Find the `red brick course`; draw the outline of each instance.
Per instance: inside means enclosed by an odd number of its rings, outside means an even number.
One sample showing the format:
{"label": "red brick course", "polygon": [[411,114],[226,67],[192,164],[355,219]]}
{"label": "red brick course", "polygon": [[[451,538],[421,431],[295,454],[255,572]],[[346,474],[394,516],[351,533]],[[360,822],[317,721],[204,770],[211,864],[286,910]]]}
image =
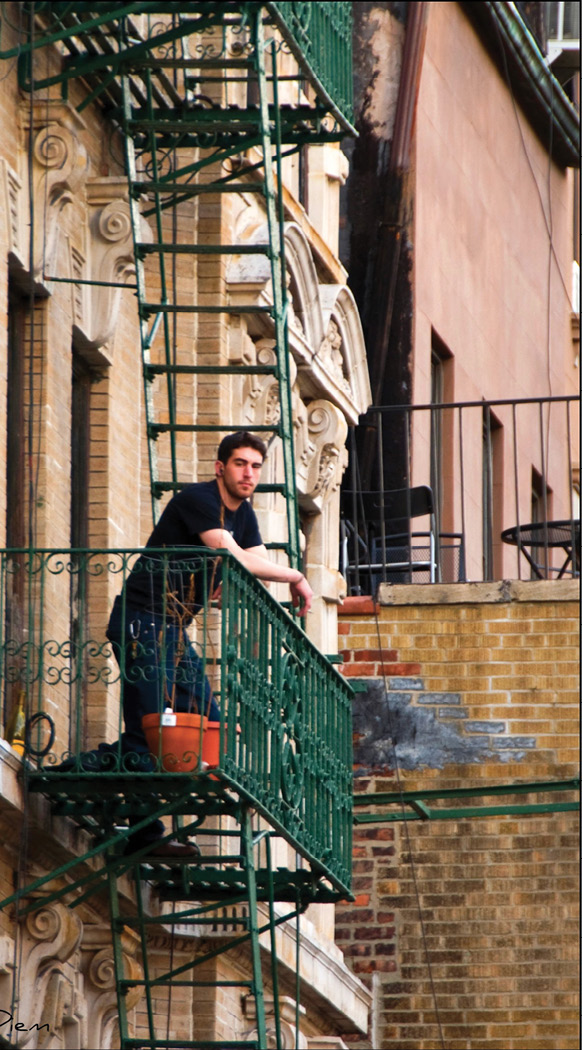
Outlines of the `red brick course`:
{"label": "red brick course", "polygon": [[345,663],[340,665],[339,669],[346,677],[369,678],[389,676],[390,677],[400,676],[404,677],[420,675],[422,666],[418,663],[404,663],[360,662],[356,660],[352,663]]}

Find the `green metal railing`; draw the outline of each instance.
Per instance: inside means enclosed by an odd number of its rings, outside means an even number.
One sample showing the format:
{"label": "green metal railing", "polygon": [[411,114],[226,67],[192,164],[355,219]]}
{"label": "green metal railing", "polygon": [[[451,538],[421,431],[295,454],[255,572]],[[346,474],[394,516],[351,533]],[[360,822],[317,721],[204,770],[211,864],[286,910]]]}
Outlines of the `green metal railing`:
{"label": "green metal railing", "polygon": [[[573,778],[569,780],[491,785],[480,785],[462,788],[383,792],[359,793],[354,796],[354,824],[378,824],[403,821],[458,820],[469,818],[514,815],[520,816],[561,812],[578,811],[580,807],[580,778]],[[530,796],[521,801],[509,802],[505,801],[492,805],[483,800],[490,798],[515,798],[521,796]],[[561,793],[561,798],[543,802],[537,801],[539,795]],[[475,800],[472,805],[463,804],[466,800]]]}
{"label": "green metal railing", "polygon": [[[26,742],[36,789],[51,794],[51,782],[58,776],[60,793],[66,792],[66,776],[90,780],[90,794],[110,793],[117,780],[131,780],[133,791],[151,789],[151,777],[174,767],[164,743],[153,760],[125,749],[120,740],[122,729],[121,705],[130,687],[148,682],[160,711],[175,698],[170,678],[183,696],[208,678],[220,710],[220,722],[203,729],[203,741],[190,758],[187,790],[201,794],[219,781],[253,807],[324,876],[340,889],[349,889],[351,861],[352,786],[351,688],[262,584],[226,552],[217,557],[206,548],[183,550],[5,550],[0,552],[0,667],[6,724],[13,706],[23,699],[26,717],[38,719]],[[126,582],[132,570],[144,593],[154,594],[155,616],[139,613],[126,602]],[[109,608],[119,591],[120,645],[105,638]],[[205,765],[204,733],[213,733],[219,745],[218,764],[209,772]],[[49,754],[42,754],[48,719],[54,724],[57,739]],[[184,658],[184,639],[194,637],[195,667]],[[209,599],[221,575],[220,607]],[[104,754],[96,746],[117,736]],[[163,772],[163,778],[184,777],[183,773]],[[146,638],[149,621],[156,625]]]}
{"label": "green metal railing", "polygon": [[268,9],[281,16],[291,35],[289,42],[293,49],[297,49],[299,60],[308,65],[311,75],[308,79],[315,79],[333,101],[342,116],[351,122],[353,117],[352,40],[352,4],[347,2],[295,2],[291,0],[265,4]]}
{"label": "green metal railing", "polygon": [[[38,0],[34,5],[34,13],[46,21],[44,31],[37,26],[33,40],[23,42],[16,48],[0,51],[0,57],[22,56],[45,45],[75,40],[75,45],[88,34],[110,27],[123,18],[147,15],[153,18],[161,16],[188,23],[188,32],[202,29],[225,18],[232,26],[239,19],[242,25],[246,24],[254,11],[262,8],[266,16],[265,21],[276,25],[300,65],[300,75],[312,85],[320,99],[348,133],[355,132],[351,124],[353,111],[352,88],[352,5],[344,0],[332,2],[285,2],[260,4],[255,2],[211,4],[186,1],[182,3],[145,0],[140,2],[85,4]],[[94,53],[81,56],[85,72],[93,73],[101,66]],[[80,66],[62,74],[62,79],[84,74]],[[30,4],[24,4],[25,19],[30,19]],[[182,35],[175,30],[168,30],[168,37]],[[61,77],[57,75],[52,82],[57,83]]]}

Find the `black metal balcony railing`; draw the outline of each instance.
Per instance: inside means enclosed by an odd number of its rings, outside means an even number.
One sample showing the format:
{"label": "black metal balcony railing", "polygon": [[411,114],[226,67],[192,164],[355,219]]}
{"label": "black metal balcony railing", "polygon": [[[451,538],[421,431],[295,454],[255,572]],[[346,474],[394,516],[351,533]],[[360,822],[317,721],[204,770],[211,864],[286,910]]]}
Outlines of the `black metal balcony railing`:
{"label": "black metal balcony railing", "polygon": [[[181,587],[194,580],[198,596],[215,590],[217,560],[206,548],[177,551],[89,550],[4,550],[0,552],[0,672],[6,716],[21,700],[28,719],[41,711],[51,719],[57,736],[49,754],[42,755],[46,718],[29,733],[29,754],[40,754],[37,773],[49,782],[63,760],[69,760],[64,773],[89,778],[88,791],[110,790],[120,773],[146,779],[156,767],[152,760],[121,747],[122,705],[128,688],[145,681],[157,692],[160,712],[175,700],[171,679],[184,690],[207,679],[220,709],[220,724],[202,730],[202,750],[189,758],[193,786],[216,776],[260,811],[269,823],[338,888],[349,888],[351,864],[351,818],[352,782],[351,689],[269,592],[230,555],[220,553],[221,592],[220,607],[204,597],[192,624]],[[115,652],[105,633],[111,603],[122,588],[139,554],[143,586],[165,596],[151,617],[156,629],[147,634],[148,614],[138,618],[123,598],[117,605],[121,641]],[[204,764],[204,734],[213,731],[218,748],[217,764],[209,773]],[[198,656],[191,680],[183,659],[184,629]],[[183,757],[160,753],[154,757],[158,769]],[[92,750],[103,741],[117,741],[105,754]]]}
{"label": "black metal balcony railing", "polygon": [[[578,440],[580,399],[576,396],[375,407],[362,419],[357,440],[353,437],[350,462],[342,495],[342,538],[340,566],[348,582],[348,594],[375,593],[379,582],[406,583],[454,582],[509,579],[563,579],[579,575],[580,526]],[[422,514],[412,505],[419,486],[429,486],[432,493],[431,507]],[[400,496],[397,516],[391,512],[391,499]]]}

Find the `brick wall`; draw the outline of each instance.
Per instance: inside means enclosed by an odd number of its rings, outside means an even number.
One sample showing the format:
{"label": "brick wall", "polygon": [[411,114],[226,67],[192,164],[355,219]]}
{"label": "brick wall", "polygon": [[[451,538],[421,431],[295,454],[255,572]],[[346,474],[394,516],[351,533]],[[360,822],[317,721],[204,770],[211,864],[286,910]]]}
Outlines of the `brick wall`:
{"label": "brick wall", "polygon": [[[427,1048],[536,1048],[563,1050],[578,1046],[577,816],[574,812],[360,825],[354,829],[354,902],[337,908],[336,937],[356,973],[374,988],[374,1021],[367,1041],[353,1039],[353,1047]],[[412,790],[564,780],[577,775],[578,649],[578,590],[575,581],[389,588],[385,604],[375,606],[370,599],[347,599],[338,626],[345,674],[364,687],[354,698],[356,792]],[[547,802],[558,796],[531,794],[481,802]]]}

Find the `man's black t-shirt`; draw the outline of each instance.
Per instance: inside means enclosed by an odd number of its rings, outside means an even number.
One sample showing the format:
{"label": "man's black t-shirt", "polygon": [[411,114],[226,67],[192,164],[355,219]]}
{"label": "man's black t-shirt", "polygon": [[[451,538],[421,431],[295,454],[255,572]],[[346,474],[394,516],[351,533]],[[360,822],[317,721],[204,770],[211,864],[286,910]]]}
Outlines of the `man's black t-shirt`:
{"label": "man's black t-shirt", "polygon": [[[204,546],[199,534],[212,529],[223,528],[231,534],[239,546],[246,549],[261,545],[262,541],[255,513],[248,501],[243,501],[235,512],[230,510],[222,503],[217,481],[188,484],[169,501],[147,542],[146,548],[187,548],[191,546]],[[216,588],[220,578],[220,570],[212,559],[203,559],[183,553],[161,560],[145,554],[140,557],[126,582],[125,595],[129,605],[158,613],[166,612],[169,617],[185,623],[199,610],[210,588]]]}

